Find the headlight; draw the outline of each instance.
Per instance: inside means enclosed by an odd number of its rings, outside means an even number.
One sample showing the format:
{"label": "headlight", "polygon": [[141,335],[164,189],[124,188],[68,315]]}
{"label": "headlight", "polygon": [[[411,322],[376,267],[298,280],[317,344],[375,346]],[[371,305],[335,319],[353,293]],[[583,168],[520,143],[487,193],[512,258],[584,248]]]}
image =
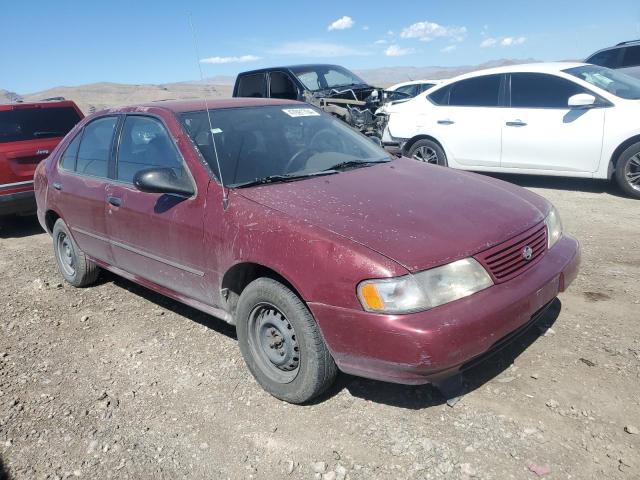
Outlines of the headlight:
{"label": "headlight", "polygon": [[359,299],[364,309],[371,312],[399,314],[426,310],[470,295],[493,285],[491,278],[481,265],[475,259],[467,258],[443,266],[417,273],[389,279],[366,280],[360,283],[357,290]]}
{"label": "headlight", "polygon": [[563,231],[562,223],[558,212],[553,205],[550,211],[545,220],[545,223],[547,227],[548,243],[548,247],[549,249],[561,238]]}

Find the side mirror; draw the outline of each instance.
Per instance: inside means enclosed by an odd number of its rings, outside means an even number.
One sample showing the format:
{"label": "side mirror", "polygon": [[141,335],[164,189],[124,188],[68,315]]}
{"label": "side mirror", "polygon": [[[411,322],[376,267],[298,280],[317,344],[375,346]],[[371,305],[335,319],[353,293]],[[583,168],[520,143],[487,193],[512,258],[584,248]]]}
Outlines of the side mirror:
{"label": "side mirror", "polygon": [[596,102],[596,97],[592,95],[584,93],[580,93],[582,94],[578,94],[571,96],[568,100],[568,106],[572,108],[589,108],[594,106]]}
{"label": "side mirror", "polygon": [[134,185],[139,191],[147,193],[153,193],[172,194],[189,197],[195,193],[190,181],[178,178],[173,170],[169,168],[149,168],[137,172],[134,177],[133,181]]}

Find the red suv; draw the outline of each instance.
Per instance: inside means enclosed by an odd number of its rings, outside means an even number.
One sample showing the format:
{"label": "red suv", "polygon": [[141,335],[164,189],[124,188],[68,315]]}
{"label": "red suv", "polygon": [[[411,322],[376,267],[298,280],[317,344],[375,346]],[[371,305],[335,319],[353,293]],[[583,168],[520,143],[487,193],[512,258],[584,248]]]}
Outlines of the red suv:
{"label": "red suv", "polygon": [[33,190],[33,174],[38,163],[46,158],[67,133],[84,117],[73,101],[43,101],[35,103],[20,103],[0,105],[0,215],[33,213],[36,207]]}
{"label": "red suv", "polygon": [[52,234],[55,257],[62,276],[75,287],[94,283],[100,267],[236,325],[240,348],[251,373],[268,392],[289,402],[305,402],[327,389],[339,370],[362,376],[407,384],[420,384],[451,375],[529,326],[577,275],[580,255],[577,241],[563,232],[558,214],[551,204],[532,192],[491,178],[394,157],[340,121],[307,104],[288,100],[231,99],[212,102],[181,101],[115,109],[92,115],[79,124],[37,170],[35,180],[39,222]]}

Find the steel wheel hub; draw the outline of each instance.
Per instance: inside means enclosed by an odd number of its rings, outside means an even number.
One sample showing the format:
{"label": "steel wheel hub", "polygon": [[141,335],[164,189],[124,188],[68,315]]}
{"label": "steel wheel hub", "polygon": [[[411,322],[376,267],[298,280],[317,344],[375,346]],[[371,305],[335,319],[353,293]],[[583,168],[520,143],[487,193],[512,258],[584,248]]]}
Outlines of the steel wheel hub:
{"label": "steel wheel hub", "polygon": [[59,262],[62,268],[67,275],[72,276],[75,274],[75,255],[71,239],[66,234],[61,232],[58,236],[57,241],[57,250]]}
{"label": "steel wheel hub", "polygon": [[275,380],[284,383],[292,381],[297,374],[300,363],[300,352],[295,330],[284,314],[275,306],[268,304],[263,304],[255,307],[249,317],[249,343],[254,354],[261,363],[260,367],[268,375]]}

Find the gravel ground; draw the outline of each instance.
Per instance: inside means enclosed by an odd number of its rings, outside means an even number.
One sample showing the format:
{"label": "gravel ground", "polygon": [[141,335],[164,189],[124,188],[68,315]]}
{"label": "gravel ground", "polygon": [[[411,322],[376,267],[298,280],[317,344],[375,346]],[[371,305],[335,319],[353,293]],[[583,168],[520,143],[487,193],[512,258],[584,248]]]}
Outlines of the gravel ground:
{"label": "gravel ground", "polygon": [[4,222],[0,232],[0,474],[15,479],[92,478],[197,478],[422,479],[455,478],[516,479],[538,478],[611,479],[640,478],[640,202],[621,197],[605,184],[533,177],[513,180],[547,197],[559,207],[567,231],[577,235],[583,247],[582,274],[537,327],[518,343],[466,374],[469,392],[451,408],[432,386],[408,387],[343,376],[331,391],[312,406],[291,406],[264,393],[245,368],[231,326],[109,274],[102,274],[98,286],[77,290],[63,283],[55,268],[50,239],[31,217]]}

